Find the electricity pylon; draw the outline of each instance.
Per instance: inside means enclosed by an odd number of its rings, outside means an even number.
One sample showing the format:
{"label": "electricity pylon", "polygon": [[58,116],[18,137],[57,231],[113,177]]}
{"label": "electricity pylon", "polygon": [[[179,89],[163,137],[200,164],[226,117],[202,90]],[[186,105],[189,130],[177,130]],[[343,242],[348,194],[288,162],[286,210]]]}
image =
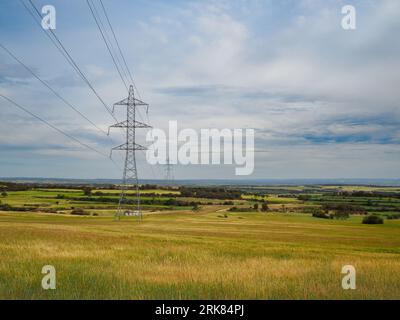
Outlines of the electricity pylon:
{"label": "electricity pylon", "polygon": [[[136,128],[151,128],[150,126],[142,122],[136,121],[136,108],[139,106],[145,106],[148,112],[149,104],[135,98],[133,86],[131,85],[129,89],[129,93],[128,98],[114,104],[113,109],[114,110],[115,106],[126,106],[126,114],[127,120],[113,125],[109,128],[121,128],[126,129],[126,142],[123,144],[112,149],[110,156],[111,157],[114,150],[122,151],[122,150],[126,152],[121,191],[118,208],[115,218],[119,220],[121,216],[138,216],[140,221],[142,218],[142,213],[140,205],[140,198],[138,176],[136,162],[136,150],[146,150],[146,148],[136,143]],[[136,191],[136,210],[132,211],[129,200],[127,198],[127,192],[130,188],[134,188]]]}
{"label": "electricity pylon", "polygon": [[167,160],[165,168],[165,178],[167,182],[172,182],[174,179],[173,171],[172,166],[171,162],[170,164],[170,159],[171,158],[167,157]]}

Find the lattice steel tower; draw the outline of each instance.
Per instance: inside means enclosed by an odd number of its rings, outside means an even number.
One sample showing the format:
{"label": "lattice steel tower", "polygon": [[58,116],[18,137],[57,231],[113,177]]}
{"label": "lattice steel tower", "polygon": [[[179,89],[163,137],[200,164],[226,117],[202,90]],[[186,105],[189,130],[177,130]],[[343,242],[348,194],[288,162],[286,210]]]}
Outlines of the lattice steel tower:
{"label": "lattice steel tower", "polygon": [[[136,120],[136,108],[139,106],[145,106],[148,112],[148,104],[140,100],[135,98],[133,86],[131,85],[129,89],[129,94],[128,98],[114,104],[113,109],[114,110],[115,106],[126,106],[126,116],[127,120],[116,124],[109,128],[121,128],[126,129],[126,143],[112,149],[111,151],[111,155],[114,150],[124,150],[126,153],[120,197],[118,209],[115,217],[118,221],[121,216],[137,216],[141,221],[142,217],[142,213],[140,205],[140,197],[136,159],[136,150],[146,150],[146,148],[136,143],[136,128],[152,128],[148,125]],[[132,187],[136,192],[136,210],[132,210],[132,202],[127,199],[127,191]]]}
{"label": "lattice steel tower", "polygon": [[169,156],[168,155],[165,167],[165,180],[168,182],[172,182],[174,180],[174,176],[173,171],[172,164],[171,164]]}

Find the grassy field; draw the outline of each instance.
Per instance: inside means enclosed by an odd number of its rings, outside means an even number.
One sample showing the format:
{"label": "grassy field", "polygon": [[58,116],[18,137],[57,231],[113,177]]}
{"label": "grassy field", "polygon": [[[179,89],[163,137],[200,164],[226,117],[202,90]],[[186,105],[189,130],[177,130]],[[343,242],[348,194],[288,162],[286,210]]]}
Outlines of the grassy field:
{"label": "grassy field", "polygon": [[[183,195],[179,189],[155,189],[141,190],[145,218],[141,223],[130,217],[117,222],[112,218],[118,204],[119,190],[95,187],[88,195],[84,189],[60,188],[31,187],[17,191],[9,191],[0,197],[0,299],[244,299],[400,299],[400,220],[390,220],[389,215],[400,213],[400,200],[396,188],[354,187],[327,186],[247,188],[228,201],[223,193],[216,198],[206,198],[207,193]],[[363,215],[352,215],[346,220],[312,218],[311,213],[330,204],[342,204],[364,210],[366,214],[378,214],[385,220],[383,225],[365,225],[361,223]],[[57,271],[57,290],[44,291],[41,287],[41,270],[44,265],[54,265]],[[341,270],[344,265],[354,265],[357,272],[357,290],[344,291],[341,286]],[[268,202],[268,212],[259,212],[262,202]],[[76,209],[83,210],[85,215],[72,215]],[[233,205],[245,212],[231,212]],[[207,195],[212,196],[221,191],[216,190]],[[129,198],[134,199],[134,191]]]}
{"label": "grassy field", "polygon": [[[236,299],[400,299],[400,220],[386,221],[384,225],[369,226],[361,224],[361,216],[344,221],[315,219],[308,215],[297,214],[251,213],[226,213],[226,218],[219,206],[207,206],[196,212],[188,210],[179,212],[147,213],[142,223],[129,218],[116,222],[109,216],[76,216],[38,213],[0,212],[0,299],[9,299]],[[344,291],[341,286],[341,267],[348,264],[355,265],[357,272],[357,290]],[[57,271],[57,289],[45,291],[41,287],[41,267],[49,264],[55,266]]]}

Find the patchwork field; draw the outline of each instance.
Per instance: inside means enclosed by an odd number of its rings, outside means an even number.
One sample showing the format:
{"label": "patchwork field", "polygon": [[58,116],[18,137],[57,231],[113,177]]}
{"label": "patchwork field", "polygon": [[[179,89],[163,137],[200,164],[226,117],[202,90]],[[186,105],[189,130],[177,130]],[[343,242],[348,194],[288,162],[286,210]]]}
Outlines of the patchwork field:
{"label": "patchwork field", "polygon": [[[95,201],[90,201],[89,215],[78,216],[70,214],[71,206],[87,206],[89,202],[67,199],[82,195],[80,190],[33,190],[8,193],[1,201],[17,208],[36,205],[36,212],[12,211],[0,211],[0,299],[400,299],[400,220],[387,220],[381,225],[366,225],[361,223],[363,215],[352,215],[348,220],[318,219],[308,214],[281,210],[278,197],[271,197],[271,209],[267,211],[230,212],[230,205],[221,205],[218,200],[194,210],[183,207],[178,211],[171,207],[161,210],[146,210],[143,222],[127,217],[117,222],[112,217],[113,209]],[[57,273],[57,290],[46,290],[41,289],[41,270],[44,265],[54,265]],[[344,265],[353,265],[357,272],[357,290],[343,290],[341,269]],[[310,205],[299,200],[283,198],[282,203],[288,206]],[[249,200],[234,200],[236,206],[249,207]],[[44,212],[44,208],[50,208],[58,213]],[[315,204],[316,199],[311,199],[311,204]]]}

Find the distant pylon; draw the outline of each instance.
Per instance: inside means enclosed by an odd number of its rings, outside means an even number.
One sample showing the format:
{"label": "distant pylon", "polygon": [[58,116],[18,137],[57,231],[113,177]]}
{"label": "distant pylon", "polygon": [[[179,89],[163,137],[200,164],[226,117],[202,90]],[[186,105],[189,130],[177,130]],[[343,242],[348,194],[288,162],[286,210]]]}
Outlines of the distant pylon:
{"label": "distant pylon", "polygon": [[[114,110],[115,106],[126,106],[126,116],[127,120],[116,124],[109,128],[126,128],[126,143],[112,149],[111,151],[111,155],[114,150],[123,150],[126,152],[125,163],[123,174],[123,178],[121,187],[121,191],[118,208],[116,215],[116,219],[120,219],[121,216],[138,216],[141,221],[142,217],[142,213],[140,205],[140,197],[136,159],[136,150],[146,150],[146,148],[136,143],[136,128],[151,128],[150,126],[144,123],[136,121],[136,107],[140,106],[144,106],[148,109],[149,105],[135,98],[133,86],[131,85],[129,89],[129,94],[128,98],[114,104],[113,109]],[[136,210],[132,211],[132,207],[131,203],[127,198],[127,191],[132,187],[136,192]]]}
{"label": "distant pylon", "polygon": [[168,157],[167,156],[167,160],[165,168],[165,178],[167,182],[172,182],[174,179],[174,177],[172,165],[170,162],[170,158]]}

